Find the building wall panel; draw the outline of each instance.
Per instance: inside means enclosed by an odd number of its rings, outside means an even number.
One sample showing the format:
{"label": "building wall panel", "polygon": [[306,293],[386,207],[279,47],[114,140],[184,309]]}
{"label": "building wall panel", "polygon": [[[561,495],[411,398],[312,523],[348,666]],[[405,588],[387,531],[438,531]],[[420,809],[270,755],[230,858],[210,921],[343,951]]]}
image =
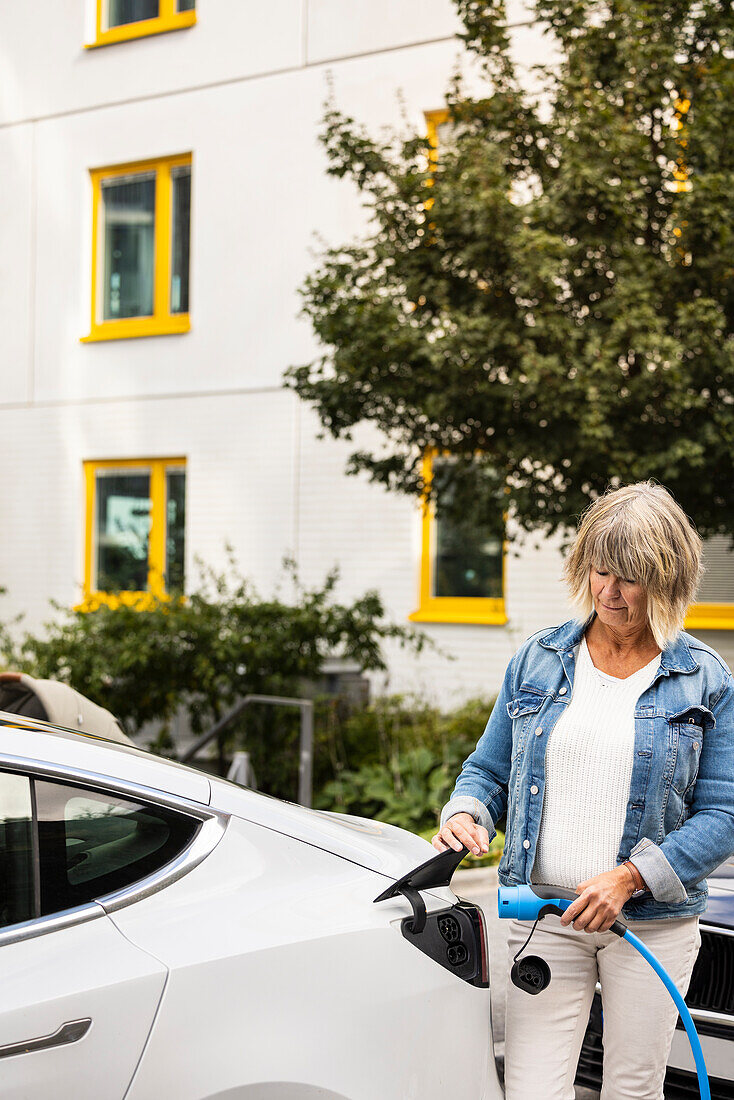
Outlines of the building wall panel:
{"label": "building wall panel", "polygon": [[[309,325],[297,316],[300,305],[296,290],[314,265],[315,233],[326,242],[347,242],[364,232],[364,213],[354,184],[325,176],[326,156],[316,137],[327,88],[323,71],[312,70],[192,93],[183,112],[179,98],[169,97],[50,120],[37,125],[38,279],[36,398],[43,401],[78,400],[280,386],[284,367],[312,359],[317,351]],[[191,331],[184,335],[85,343],[91,320],[91,186],[88,169],[192,151]],[[397,108],[391,58],[382,57],[368,64],[363,58],[340,67],[336,89],[345,110],[354,110],[370,125],[394,120]],[[415,125],[421,126],[423,106],[436,103],[451,65],[451,51],[443,44],[407,52],[400,76]]]}
{"label": "building wall panel", "polygon": [[410,46],[417,42],[452,37],[461,26],[454,5],[443,0],[401,0],[400,4],[391,0],[350,0],[348,19],[344,17],[345,8],[341,0],[309,0],[307,7],[307,57],[310,64],[344,57],[377,52],[401,46]]}
{"label": "building wall panel", "polygon": [[247,0],[199,0],[197,6],[198,23],[192,27],[91,49],[83,48],[93,37],[95,0],[72,3],[45,0],[41,3],[7,3],[0,6],[0,124],[97,109],[108,104],[129,102],[236,80],[248,80],[261,74],[296,69],[304,62],[304,20],[302,0],[269,0],[265,4]]}
{"label": "building wall panel", "polygon": [[34,355],[32,332],[32,309],[34,297],[35,261],[34,191],[32,186],[33,138],[32,127],[25,126],[6,130],[0,129],[0,168],[2,175],[2,203],[0,207],[0,241],[2,245],[2,261],[0,265],[0,378],[2,382],[1,401],[8,403],[24,402],[28,399],[32,378]]}

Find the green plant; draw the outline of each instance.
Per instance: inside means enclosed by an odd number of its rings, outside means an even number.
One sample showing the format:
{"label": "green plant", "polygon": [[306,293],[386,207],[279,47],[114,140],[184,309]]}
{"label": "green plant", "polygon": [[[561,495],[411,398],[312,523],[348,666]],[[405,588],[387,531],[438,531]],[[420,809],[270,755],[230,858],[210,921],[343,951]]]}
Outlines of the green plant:
{"label": "green plant", "polygon": [[[318,808],[331,809],[385,821],[418,833],[435,826],[441,807],[449,797],[462,762],[474,747],[493,705],[484,700],[472,700],[454,712],[445,714],[420,702],[412,709],[405,697],[393,696],[378,700],[370,707],[347,718],[342,733],[343,762],[336,761],[335,776],[318,787],[315,804]],[[357,749],[349,759],[350,745]]]}
{"label": "green plant", "polygon": [[427,819],[435,818],[435,809],[447,784],[448,777],[445,769],[426,747],[411,748],[390,765],[380,763],[364,764],[357,770],[343,772],[338,779],[326,784],[319,794],[316,804],[318,808],[339,809],[352,814],[384,821],[415,832],[419,831]]}
{"label": "green plant", "polygon": [[[704,535],[734,532],[734,141],[734,5],[716,0],[623,0],[535,0],[536,23],[552,41],[553,65],[534,73],[535,94],[524,90],[504,4],[495,0],[457,0],[463,40],[485,81],[470,95],[459,76],[450,85],[437,156],[426,136],[409,130],[376,139],[328,98],[321,135],[331,175],[354,181],[370,217],[362,239],[327,249],[302,286],[303,308],[322,347],[315,361],[289,369],[287,381],[314,408],[326,432],[349,441],[355,426],[365,421],[376,427],[374,447],[353,452],[347,466],[398,492],[432,495],[453,517],[501,529],[503,512],[512,511],[515,531],[567,529],[593,497],[611,484],[655,477],[670,488]],[[428,449],[455,457],[428,486],[422,478],[422,458]]]}
{"label": "green plant", "polygon": [[[220,575],[200,564],[198,584],[186,597],[159,600],[148,596],[142,607],[103,606],[91,611],[58,609],[58,617],[47,625],[44,635],[26,635],[16,654],[17,666],[32,674],[69,683],[123,720],[132,732],[151,720],[167,724],[179,707],[187,707],[195,734],[205,730],[247,693],[298,694],[305,683],[319,676],[324,659],[336,653],[357,663],[364,669],[385,668],[381,645],[387,638],[420,650],[425,640],[421,633],[386,622],[382,602],[376,592],[368,592],[348,605],[335,600],[336,570],[328,574],[323,584],[310,589],[300,586],[291,562],[285,565],[297,595],[290,601],[276,597],[263,600],[231,560],[228,572]],[[262,721],[264,731],[273,721],[271,710],[267,718],[246,715],[250,725]],[[226,735],[234,743],[238,732],[236,728]],[[221,738],[220,752],[227,747]],[[290,722],[279,716],[275,722]]]}

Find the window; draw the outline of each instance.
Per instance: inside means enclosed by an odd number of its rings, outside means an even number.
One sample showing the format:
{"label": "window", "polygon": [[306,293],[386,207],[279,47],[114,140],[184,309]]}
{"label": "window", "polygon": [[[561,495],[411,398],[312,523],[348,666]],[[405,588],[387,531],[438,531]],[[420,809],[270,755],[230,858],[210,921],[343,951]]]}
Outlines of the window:
{"label": "window", "polygon": [[[409,617],[412,621],[435,622],[501,624],[507,623],[504,604],[504,549],[502,541],[495,533],[481,528],[471,522],[460,523],[436,516],[434,507],[424,504],[422,517],[419,606]],[[431,167],[437,164],[439,142],[447,143],[451,137],[453,125],[446,108],[425,113],[429,141]],[[429,456],[424,460],[423,477],[426,484],[430,483],[436,463],[449,461]],[[429,211],[433,200],[429,198],[425,205]]]}
{"label": "window", "polygon": [[424,116],[426,120],[427,135],[433,152],[433,156],[434,164],[437,157],[437,153],[440,142],[445,142],[450,135],[453,125],[449,120],[449,111],[445,108],[424,112]]}
{"label": "window", "polygon": [[144,593],[162,596],[167,592],[182,591],[184,586],[185,522],[185,459],[153,459],[149,460],[94,461],[85,462],[86,498],[85,607],[89,610],[101,602],[112,603],[109,593],[132,604]]}
{"label": "window", "polygon": [[698,602],[691,607],[686,618],[685,627],[690,630],[723,629],[734,629],[734,552],[730,547],[729,536],[719,535],[704,540],[704,565],[706,570],[698,594]]}
{"label": "window", "polygon": [[[438,161],[439,142],[445,142],[450,138],[454,123],[450,122],[447,108],[432,111],[424,112],[424,116],[426,120],[427,135],[430,147],[428,157],[431,174],[427,181],[427,186],[431,188],[434,184],[434,174]],[[433,204],[433,199],[429,197],[424,204],[426,211],[430,211]],[[429,222],[429,226],[433,227],[433,223]]]}
{"label": "window", "polygon": [[200,823],[159,807],[146,806],[109,794],[78,788],[61,783],[34,780],[35,794],[37,804],[41,915],[56,913],[88,902],[128,886],[144,878],[169,862],[192,840]]}
{"label": "window", "polygon": [[[409,616],[412,621],[435,622],[501,624],[507,623],[504,604],[504,549],[502,541],[497,535],[470,522],[458,522],[436,517],[434,507],[424,504],[422,518],[420,576],[419,589],[420,607]],[[428,457],[424,460],[423,479],[429,485],[437,463],[449,460]]]}
{"label": "window", "polygon": [[161,807],[145,805],[112,794],[0,771],[0,928],[74,908],[136,883],[167,864],[192,842],[200,827],[200,821]]}
{"label": "window", "polygon": [[92,273],[92,304],[90,334],[82,339],[89,341],[181,333],[189,331],[189,272],[191,173],[191,154],[94,170],[91,174],[93,192]]}
{"label": "window", "polygon": [[33,854],[33,831],[31,793],[31,785],[26,777],[8,773],[0,773],[0,884],[0,927],[32,919],[38,912],[38,895]]}
{"label": "window", "polygon": [[112,44],[136,38],[180,29],[191,26],[196,22],[195,0],[97,0],[95,40],[87,44],[88,48]]}

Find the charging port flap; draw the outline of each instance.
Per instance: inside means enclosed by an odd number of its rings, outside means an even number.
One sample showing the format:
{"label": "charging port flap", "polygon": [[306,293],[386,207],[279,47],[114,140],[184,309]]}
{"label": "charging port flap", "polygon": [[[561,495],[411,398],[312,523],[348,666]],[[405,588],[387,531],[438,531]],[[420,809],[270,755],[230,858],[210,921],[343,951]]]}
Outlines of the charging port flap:
{"label": "charging port flap", "polygon": [[401,920],[401,930],[404,937],[425,954],[462,979],[474,985],[486,988],[488,984],[488,957],[486,931],[480,908],[462,901],[451,907],[428,914],[420,890],[448,886],[455,870],[469,850],[465,846],[459,851],[448,849],[415,868],[393,883],[373,901],[379,902],[402,894],[410,903],[414,915]]}

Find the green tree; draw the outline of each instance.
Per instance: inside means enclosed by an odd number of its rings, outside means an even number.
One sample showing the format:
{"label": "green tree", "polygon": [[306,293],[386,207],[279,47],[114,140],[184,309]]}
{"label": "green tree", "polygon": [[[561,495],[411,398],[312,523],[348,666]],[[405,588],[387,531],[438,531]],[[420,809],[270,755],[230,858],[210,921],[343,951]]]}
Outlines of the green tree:
{"label": "green tree", "polygon": [[[403,132],[378,140],[328,101],[322,135],[331,175],[353,179],[371,216],[365,239],[325,251],[300,293],[324,354],[310,364],[289,368],[287,382],[314,407],[326,431],[349,439],[355,425],[369,421],[381,430],[382,445],[352,453],[348,468],[404,493],[440,495],[451,484],[449,511],[487,523],[500,523],[499,494],[525,529],[562,529],[607,485],[654,477],[669,487],[705,534],[734,531],[734,11],[729,0],[536,0],[535,11],[559,53],[558,64],[539,73],[543,89],[534,97],[525,91],[511,59],[504,4],[487,0],[457,0],[466,47],[481,62],[487,95],[468,95],[458,74],[447,91],[448,129],[434,164],[427,137]],[[423,485],[420,459],[430,449],[455,455],[432,486]]]}

